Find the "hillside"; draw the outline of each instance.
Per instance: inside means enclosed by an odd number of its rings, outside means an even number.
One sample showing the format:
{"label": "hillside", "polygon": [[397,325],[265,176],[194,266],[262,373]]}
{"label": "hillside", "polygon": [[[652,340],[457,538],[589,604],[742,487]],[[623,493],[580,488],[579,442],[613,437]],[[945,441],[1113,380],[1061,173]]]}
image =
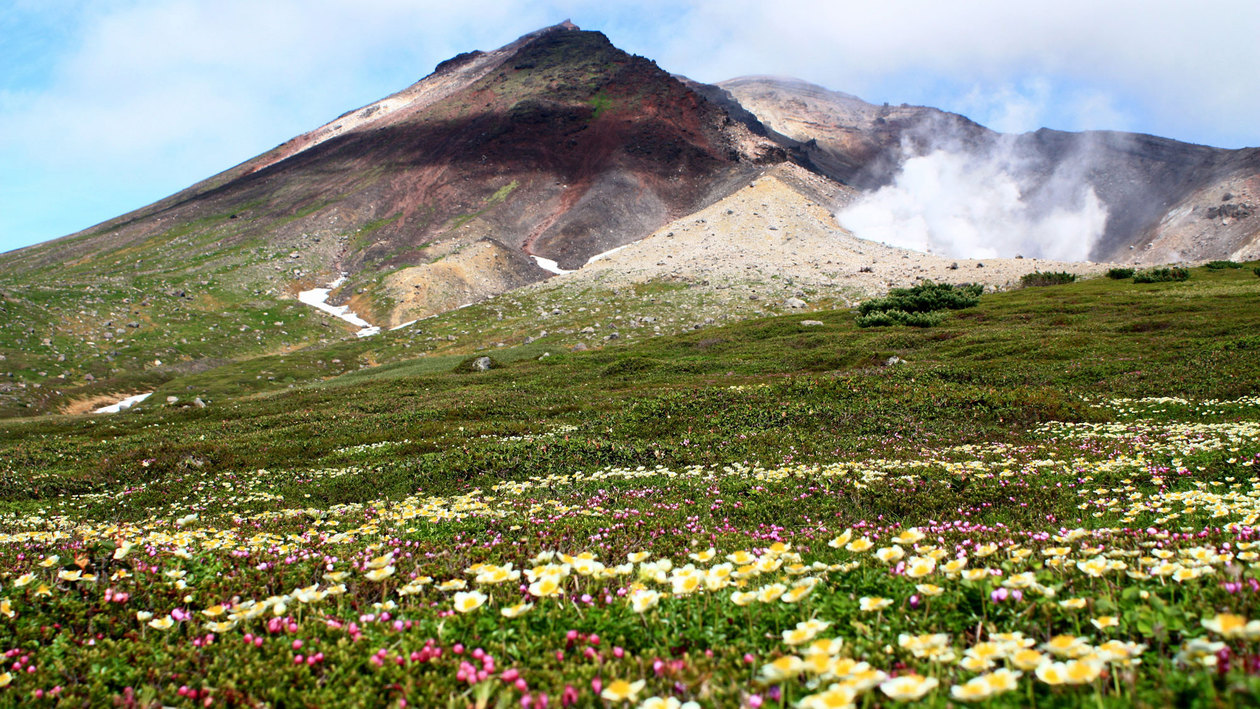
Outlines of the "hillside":
{"label": "hillside", "polygon": [[[606,347],[778,313],[846,305],[925,280],[1008,288],[1034,270],[1098,274],[1106,261],[1146,264],[1254,255],[1260,217],[1256,151],[1226,151],[1146,136],[1042,132],[1005,137],[956,114],[921,107],[876,105],[794,80],[742,78],[711,87],[668,73],[649,59],[619,51],[604,35],[565,23],[533,32],[497,50],[467,52],[442,63],[421,81],[143,209],[70,236],[0,256],[0,417],[86,412],[140,394],[177,405],[297,386],[353,371],[424,357],[464,355],[532,343],[551,348]],[[946,149],[986,160],[999,153],[1020,187],[1017,206],[1033,219],[1056,218],[1063,199],[1096,193],[1105,222],[1092,248],[1071,219],[1054,232],[1063,247],[1030,251],[1011,244],[996,258],[965,258],[844,227],[846,211],[897,183],[909,160]],[[950,194],[946,210],[966,212],[984,195]],[[994,192],[984,171],[972,181],[980,192]]]}
{"label": "hillside", "polygon": [[[286,391],[198,408],[142,405],[131,413],[4,422],[0,461],[0,562],[6,578],[0,636],[18,669],[0,673],[0,702],[17,705],[32,695],[78,705],[440,705],[480,697],[489,705],[569,701],[576,706],[670,698],[709,707],[853,698],[882,707],[903,694],[942,708],[960,691],[981,694],[994,706],[1166,706],[1215,694],[1251,705],[1260,689],[1246,664],[1202,661],[1246,652],[1253,642],[1228,626],[1259,616],[1253,546],[1260,368],[1254,306],[1260,282],[1251,269],[1193,269],[1185,282],[1144,284],[1108,279],[990,294],[931,328],[858,328],[849,309],[760,318],[600,351],[541,354],[531,345],[494,352],[500,366],[473,372],[464,356],[417,358]],[[847,677],[824,687],[812,680],[830,671]]]}

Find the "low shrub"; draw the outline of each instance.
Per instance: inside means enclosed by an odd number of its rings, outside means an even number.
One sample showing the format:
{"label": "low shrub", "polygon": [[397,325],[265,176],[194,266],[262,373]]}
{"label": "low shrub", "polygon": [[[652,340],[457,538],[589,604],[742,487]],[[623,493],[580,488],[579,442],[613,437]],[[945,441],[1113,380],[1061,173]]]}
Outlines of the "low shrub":
{"label": "low shrub", "polygon": [[889,310],[872,311],[868,314],[857,316],[857,325],[862,328],[901,325],[916,327],[930,327],[939,324],[943,319],[945,314],[944,310],[921,312],[907,312],[903,310],[895,309]]}
{"label": "low shrub", "polygon": [[1135,269],[1131,268],[1122,268],[1111,268],[1106,273],[1107,277],[1114,280],[1122,280],[1130,278],[1135,274]]}
{"label": "low shrub", "polygon": [[1021,277],[1021,287],[1038,287],[1060,285],[1074,282],[1076,279],[1076,274],[1065,272],[1046,272],[1034,271],[1036,272],[1026,274]]}
{"label": "low shrub", "polygon": [[1242,264],[1229,260],[1215,260],[1205,264],[1205,267],[1211,270],[1236,269],[1242,268]]}
{"label": "low shrub", "polygon": [[1189,278],[1189,272],[1186,268],[1173,267],[1171,268],[1163,268],[1151,269],[1137,273],[1133,277],[1134,283],[1148,283],[1165,282],[1184,281]]}
{"label": "low shrub", "polygon": [[908,313],[920,313],[941,310],[954,310],[972,307],[978,304],[983,288],[981,284],[966,284],[962,285],[940,284],[927,281],[911,288],[899,288],[890,290],[887,297],[863,302],[858,309],[860,314],[864,316],[879,311],[899,310]]}
{"label": "low shrub", "polygon": [[1257,277],[1260,277],[1260,267],[1255,267],[1257,268],[1253,268],[1253,274],[1254,272]]}

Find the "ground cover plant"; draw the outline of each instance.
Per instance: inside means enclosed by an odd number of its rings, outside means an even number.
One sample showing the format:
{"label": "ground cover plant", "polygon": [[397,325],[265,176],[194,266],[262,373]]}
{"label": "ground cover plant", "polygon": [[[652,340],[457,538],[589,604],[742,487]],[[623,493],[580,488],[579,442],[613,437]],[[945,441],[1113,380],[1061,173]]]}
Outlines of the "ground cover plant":
{"label": "ground cover plant", "polygon": [[1135,269],[1126,267],[1115,267],[1109,269],[1106,273],[1106,277],[1116,280],[1123,280],[1131,278],[1135,274]]}
{"label": "ground cover plant", "polygon": [[1187,280],[1190,276],[1188,269],[1177,267],[1172,267],[1168,268],[1160,268],[1150,269],[1136,273],[1133,278],[1133,283],[1151,283],[1181,281]]}
{"label": "ground cover plant", "polygon": [[356,371],[322,383],[193,409],[154,408],[127,413],[5,422],[0,442],[0,629],[0,704],[14,706],[802,706],[986,703],[990,706],[1255,705],[1260,687],[1260,550],[1253,530],[1260,517],[1260,339],[1256,332],[1260,280],[1228,268],[1144,289],[1105,279],[989,295],[930,330],[861,329],[847,310],[768,318],[623,347],[537,358],[497,349],[489,372],[464,371],[464,357]]}
{"label": "ground cover plant", "polygon": [[926,281],[911,288],[892,288],[886,297],[868,300],[859,305],[857,319],[858,327],[876,327],[892,325],[906,325],[914,327],[928,327],[939,324],[943,320],[946,311],[969,308],[977,305],[984,288],[980,284],[963,285],[941,284]]}
{"label": "ground cover plant", "polygon": [[1046,272],[1037,271],[1021,276],[1021,285],[1024,287],[1040,287],[1058,285],[1074,282],[1077,278],[1075,274],[1067,272]]}

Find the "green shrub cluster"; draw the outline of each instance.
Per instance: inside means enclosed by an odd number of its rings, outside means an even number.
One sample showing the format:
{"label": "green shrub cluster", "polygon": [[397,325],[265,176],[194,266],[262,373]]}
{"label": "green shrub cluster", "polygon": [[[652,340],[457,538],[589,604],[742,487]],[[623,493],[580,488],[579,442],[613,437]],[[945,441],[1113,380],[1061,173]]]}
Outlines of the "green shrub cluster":
{"label": "green shrub cluster", "polygon": [[892,289],[887,297],[863,302],[858,309],[857,324],[861,327],[872,327],[894,325],[905,325],[917,327],[928,327],[938,324],[943,319],[945,310],[955,310],[973,307],[978,303],[984,287],[979,284],[966,284],[962,285],[940,284],[927,281],[911,288]]}
{"label": "green shrub cluster", "polygon": [[1135,274],[1132,280],[1136,283],[1150,283],[1163,282],[1184,281],[1189,278],[1189,272],[1186,268],[1173,267],[1171,268],[1160,268],[1143,271]]}
{"label": "green shrub cluster", "polygon": [[1133,277],[1135,273],[1135,269],[1131,268],[1118,267],[1109,269],[1106,273],[1107,277],[1114,280],[1123,280]]}
{"label": "green shrub cluster", "polygon": [[1229,260],[1215,260],[1205,264],[1205,267],[1211,270],[1236,269],[1242,268],[1242,264]]}
{"label": "green shrub cluster", "polygon": [[1035,271],[1035,272],[1023,275],[1021,278],[1021,285],[1024,287],[1035,287],[1059,285],[1075,282],[1076,278],[1076,274],[1065,272],[1045,272]]}
{"label": "green shrub cluster", "polygon": [[1257,268],[1253,268],[1253,273],[1259,277],[1260,277],[1260,267],[1255,267]]}
{"label": "green shrub cluster", "polygon": [[867,315],[858,315],[857,320],[858,327],[876,327],[896,325],[904,325],[914,327],[930,327],[938,324],[944,319],[944,311],[910,312],[895,309],[884,311],[874,311]]}

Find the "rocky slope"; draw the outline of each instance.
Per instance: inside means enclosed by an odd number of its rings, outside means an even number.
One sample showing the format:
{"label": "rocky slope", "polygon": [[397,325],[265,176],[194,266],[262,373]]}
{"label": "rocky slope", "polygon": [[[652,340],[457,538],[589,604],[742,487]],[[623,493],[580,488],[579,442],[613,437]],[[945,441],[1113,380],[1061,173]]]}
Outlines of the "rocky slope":
{"label": "rocky slope", "polygon": [[742,77],[719,84],[768,127],[804,144],[803,151],[814,164],[833,177],[866,191],[892,183],[907,158],[942,150],[1001,160],[1019,181],[1025,198],[1043,212],[1052,208],[1064,181],[1092,188],[1107,210],[1106,227],[1090,254],[1091,260],[1154,263],[1187,260],[1255,258],[1260,252],[1260,202],[1256,190],[1260,176],[1260,149],[1227,150],[1188,144],[1154,136],[1113,132],[1067,133],[1045,129],[1021,135],[1001,135],[960,116],[928,107],[872,105],[852,95],[835,92],[798,80],[769,77]]}

